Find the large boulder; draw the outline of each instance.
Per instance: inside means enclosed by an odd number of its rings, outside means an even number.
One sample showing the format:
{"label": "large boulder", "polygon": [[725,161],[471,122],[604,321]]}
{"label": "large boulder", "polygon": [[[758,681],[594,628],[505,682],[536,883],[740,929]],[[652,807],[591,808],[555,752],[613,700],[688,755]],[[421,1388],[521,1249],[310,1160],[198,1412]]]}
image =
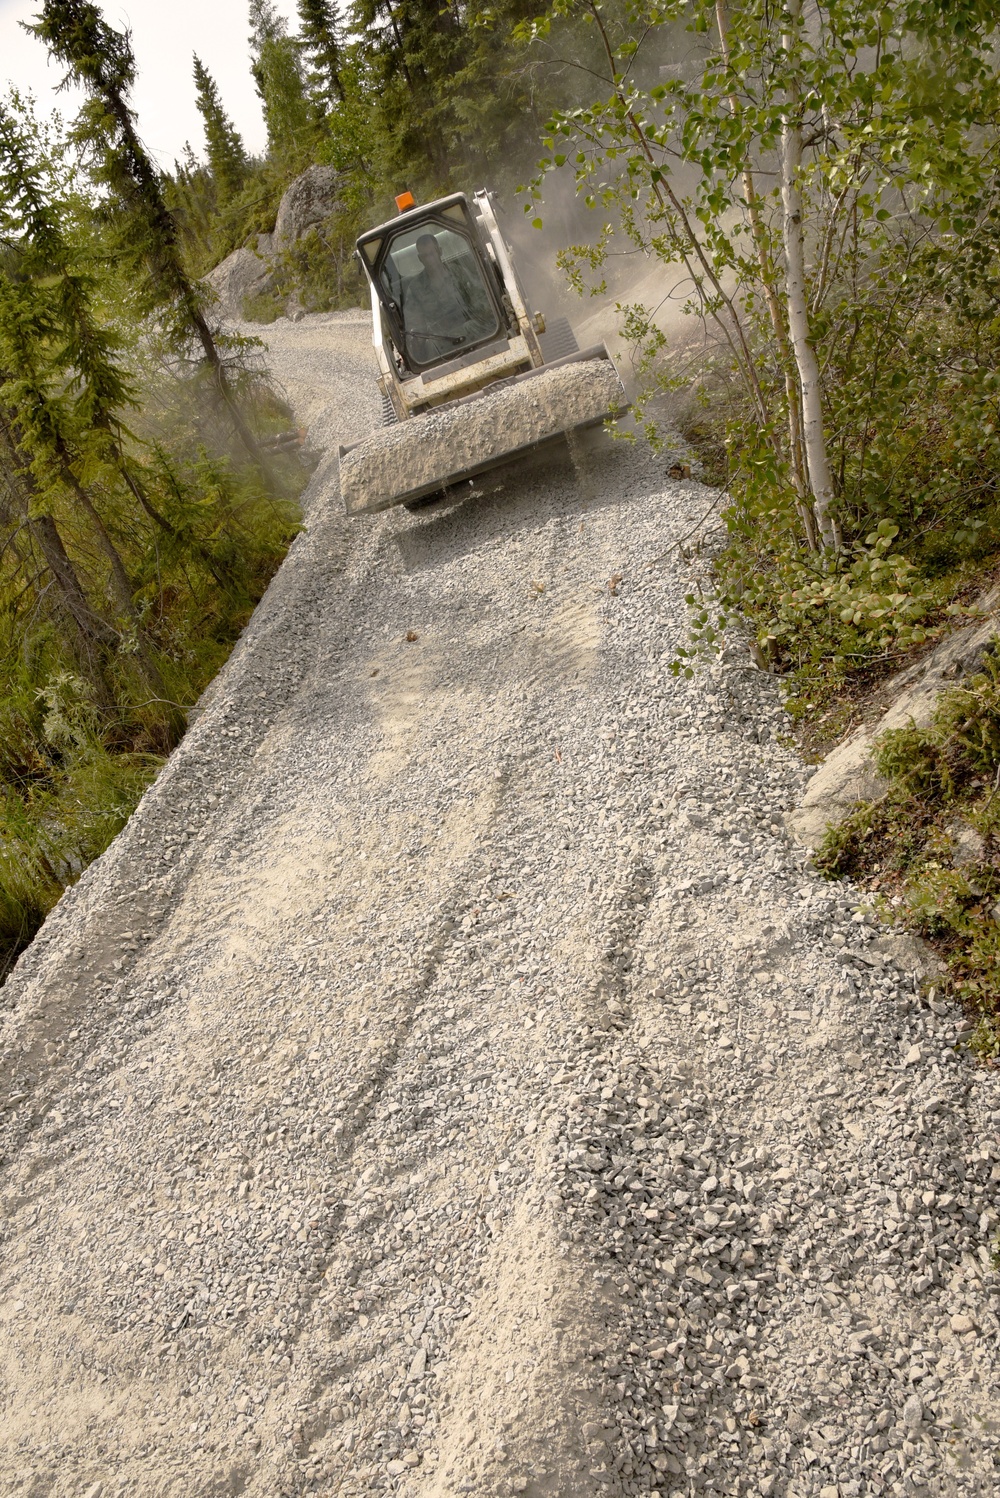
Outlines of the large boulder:
{"label": "large boulder", "polygon": [[314,164],[293,181],[282,196],[276,219],[275,229],[271,239],[275,250],[293,243],[333,214],[340,204],[340,175],[333,167]]}
{"label": "large boulder", "polygon": [[[224,319],[239,320],[246,316],[248,299],[281,295],[281,279],[276,262],[282,252],[293,247],[302,237],[333,214],[340,203],[340,175],[333,167],[314,164],[291,183],[281,198],[273,233],[257,235],[254,247],[244,246],[232,252],[204,278],[217,297],[216,309]],[[286,301],[294,301],[294,293],[286,293]]]}
{"label": "large boulder", "polygon": [[244,304],[248,299],[272,293],[275,285],[275,273],[272,264],[247,247],[239,247],[203,278],[216,294],[215,311],[226,320],[241,320],[244,315]]}
{"label": "large boulder", "polygon": [[923,659],[889,680],[882,690],[871,718],[831,752],[807,784],[801,803],[785,819],[797,840],[811,847],[817,847],[827,829],[847,816],[858,802],[875,799],[886,788],[876,771],[871,757],[874,741],[887,731],[912,725],[922,729],[930,724],[941,693],[961,679],[977,671],[1000,630],[1000,590],[994,589],[978,600],[977,611],[983,616],[975,623],[953,630]]}

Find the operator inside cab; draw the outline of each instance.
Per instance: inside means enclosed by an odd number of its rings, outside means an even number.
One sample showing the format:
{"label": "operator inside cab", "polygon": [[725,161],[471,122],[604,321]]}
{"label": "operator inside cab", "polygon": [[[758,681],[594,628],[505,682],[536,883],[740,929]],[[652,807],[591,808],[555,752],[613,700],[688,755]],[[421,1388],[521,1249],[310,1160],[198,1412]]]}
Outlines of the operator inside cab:
{"label": "operator inside cab", "polygon": [[423,363],[478,342],[492,334],[498,324],[480,276],[463,263],[464,257],[455,256],[446,262],[436,235],[425,231],[417,237],[414,249],[423,269],[402,281],[401,307],[407,343],[416,359]]}

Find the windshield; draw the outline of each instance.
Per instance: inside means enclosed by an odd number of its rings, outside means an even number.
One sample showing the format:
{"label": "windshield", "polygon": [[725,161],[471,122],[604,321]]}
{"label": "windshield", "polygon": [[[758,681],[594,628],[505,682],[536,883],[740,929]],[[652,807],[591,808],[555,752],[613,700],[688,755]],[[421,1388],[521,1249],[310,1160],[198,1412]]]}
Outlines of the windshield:
{"label": "windshield", "polygon": [[405,355],[414,365],[426,365],[486,340],[499,332],[498,320],[478,260],[466,238],[457,231],[426,223],[397,234],[390,242],[379,271],[382,288],[397,309],[405,337]]}

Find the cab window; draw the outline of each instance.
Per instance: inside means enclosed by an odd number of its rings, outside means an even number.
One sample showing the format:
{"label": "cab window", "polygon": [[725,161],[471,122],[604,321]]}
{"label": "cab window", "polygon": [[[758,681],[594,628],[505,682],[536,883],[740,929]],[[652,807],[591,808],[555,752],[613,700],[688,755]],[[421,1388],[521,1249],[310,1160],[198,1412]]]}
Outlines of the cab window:
{"label": "cab window", "polygon": [[497,336],[501,328],[478,258],[465,236],[439,224],[426,223],[400,232],[390,240],[378,273],[383,292],[395,307],[404,334],[406,359],[414,366],[426,366]]}

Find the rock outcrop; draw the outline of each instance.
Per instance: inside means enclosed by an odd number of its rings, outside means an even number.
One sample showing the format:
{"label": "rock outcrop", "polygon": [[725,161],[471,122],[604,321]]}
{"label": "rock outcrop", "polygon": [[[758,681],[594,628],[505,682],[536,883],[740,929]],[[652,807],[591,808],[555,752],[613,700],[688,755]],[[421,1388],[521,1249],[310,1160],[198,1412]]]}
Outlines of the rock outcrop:
{"label": "rock outcrop", "polygon": [[282,196],[277,215],[274,232],[270,237],[273,252],[295,242],[312,228],[320,224],[339,206],[341,177],[334,168],[324,165],[313,165],[293,181]]}
{"label": "rock outcrop", "polygon": [[226,320],[241,320],[244,315],[244,303],[250,298],[267,294],[274,290],[275,274],[271,263],[247,247],[240,247],[229,255],[204,278],[216,294],[215,311]]}
{"label": "rock outcrop", "polygon": [[1000,590],[995,590],[979,601],[979,608],[987,617],[950,633],[930,654],[889,681],[880,696],[885,709],[833,750],[808,783],[801,804],[788,815],[788,825],[800,842],[816,848],[828,827],[843,819],[858,801],[875,799],[885,788],[872,763],[871,752],[875,739],[889,730],[913,725],[923,728],[930,723],[941,692],[978,669],[992,640],[1000,631]]}
{"label": "rock outcrop", "polygon": [[236,249],[204,278],[216,294],[215,310],[225,319],[240,320],[246,316],[246,303],[250,298],[280,293],[280,280],[275,262],[282,251],[291,248],[307,233],[335,212],[339,202],[340,176],[333,167],[314,164],[293,181],[281,197],[273,233],[257,235],[255,247],[245,246]]}

